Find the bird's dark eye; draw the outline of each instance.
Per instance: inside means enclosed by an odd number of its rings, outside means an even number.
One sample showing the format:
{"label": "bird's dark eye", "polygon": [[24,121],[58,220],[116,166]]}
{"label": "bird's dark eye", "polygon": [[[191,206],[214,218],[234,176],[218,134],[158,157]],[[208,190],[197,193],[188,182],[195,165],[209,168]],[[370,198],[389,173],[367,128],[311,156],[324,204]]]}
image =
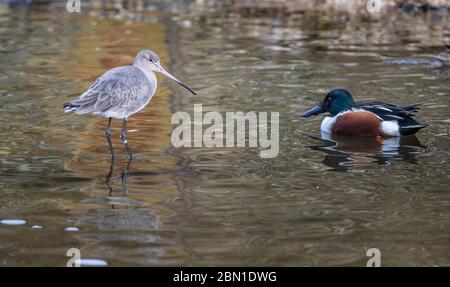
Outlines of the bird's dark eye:
{"label": "bird's dark eye", "polygon": [[151,62],[152,62],[154,61],[150,58],[147,59]]}

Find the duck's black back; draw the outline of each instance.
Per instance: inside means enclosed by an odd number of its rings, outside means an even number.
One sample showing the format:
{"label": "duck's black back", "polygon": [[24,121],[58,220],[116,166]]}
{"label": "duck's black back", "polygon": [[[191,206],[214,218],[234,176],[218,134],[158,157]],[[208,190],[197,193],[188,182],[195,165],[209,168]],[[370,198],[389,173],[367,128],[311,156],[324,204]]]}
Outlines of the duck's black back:
{"label": "duck's black back", "polygon": [[415,114],[419,109],[419,104],[405,106],[401,106],[379,102],[374,102],[370,103],[366,103],[356,104],[355,107],[369,111],[375,114],[384,120],[387,121],[397,120],[400,128],[400,135],[412,135],[416,133],[423,128],[427,126],[418,122],[413,118]]}

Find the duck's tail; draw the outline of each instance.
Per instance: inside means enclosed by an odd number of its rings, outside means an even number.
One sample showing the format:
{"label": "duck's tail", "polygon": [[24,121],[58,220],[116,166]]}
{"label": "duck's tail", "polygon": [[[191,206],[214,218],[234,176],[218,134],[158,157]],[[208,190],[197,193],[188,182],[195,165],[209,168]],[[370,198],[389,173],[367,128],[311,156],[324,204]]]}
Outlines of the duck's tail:
{"label": "duck's tail", "polygon": [[403,116],[402,114],[403,119],[398,121],[399,125],[399,130],[400,134],[404,136],[413,135],[415,134],[422,129],[428,126],[429,125],[419,123],[413,118],[420,108],[420,106],[424,103],[419,103],[415,104],[406,106],[401,106],[401,107],[403,111]]}
{"label": "duck's tail", "polygon": [[414,124],[402,126],[400,124],[399,130],[401,135],[406,136],[415,134],[422,129],[428,126],[429,125],[423,124],[416,123],[418,124]]}

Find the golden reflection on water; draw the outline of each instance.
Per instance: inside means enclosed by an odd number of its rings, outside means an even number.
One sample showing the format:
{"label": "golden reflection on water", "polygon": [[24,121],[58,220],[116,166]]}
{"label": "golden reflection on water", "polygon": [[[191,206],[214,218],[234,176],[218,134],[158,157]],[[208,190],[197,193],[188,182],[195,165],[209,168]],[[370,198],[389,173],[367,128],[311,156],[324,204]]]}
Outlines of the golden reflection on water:
{"label": "golden reflection on water", "polygon": [[[82,30],[77,33],[79,41],[75,44],[69,54],[71,58],[77,59],[70,64],[61,62],[61,75],[79,82],[80,94],[85,91],[96,78],[109,69],[123,65],[130,65],[133,61],[135,55],[139,49],[149,48],[156,52],[160,57],[163,65],[170,62],[164,40],[164,27],[160,24],[145,24],[137,22],[132,22],[127,25],[123,25],[119,22],[100,18],[95,20],[96,24],[91,27],[84,25],[87,30]],[[153,134],[169,134],[171,129],[170,122],[170,112],[168,104],[169,91],[159,82],[157,93],[147,108],[129,119],[129,140],[136,152],[153,151],[159,151],[167,147],[170,142],[168,137],[148,138]],[[99,118],[93,116],[85,115],[89,120],[86,131],[81,132],[77,137],[88,139],[94,137],[94,142],[101,142],[105,140],[104,133],[98,134],[98,129],[105,130],[107,119]],[[86,144],[88,145],[77,147],[75,154],[85,150],[99,153],[97,145]],[[140,37],[118,37],[118,35],[126,35],[125,31],[132,31]],[[114,138],[114,146],[120,151],[121,142],[117,134]],[[113,120],[113,127],[120,128],[123,123],[119,120]],[[157,121],[157,126],[147,124],[149,123]],[[74,117],[74,114],[68,114],[67,117]],[[90,16],[85,20],[89,22]]]}
{"label": "golden reflection on water", "polygon": [[[150,49],[156,52],[160,58],[163,66],[169,68],[170,61],[165,40],[165,27],[161,24],[153,24],[137,22],[126,22],[125,26],[121,21],[85,16],[78,20],[85,23],[76,35],[68,53],[68,59],[58,64],[60,68],[59,72],[62,77],[73,79],[79,88],[79,94],[85,91],[95,80],[100,75],[111,68],[132,63],[137,52],[141,49]],[[170,144],[170,136],[171,128],[170,121],[171,113],[169,107],[169,90],[159,81],[156,95],[145,109],[129,118],[127,138],[131,148],[138,158],[145,154],[163,154]],[[107,119],[84,114],[85,120],[85,128],[70,131],[72,137],[78,138],[73,148],[73,157],[65,162],[65,168],[83,177],[92,178],[104,178],[108,172],[107,164],[109,156],[105,134]],[[169,170],[178,170],[175,157],[167,156],[146,157],[142,160],[135,160],[131,166],[129,181],[135,180],[139,181],[141,177],[133,175],[133,171],[145,170],[147,174],[156,173],[162,169]],[[122,121],[113,119],[112,126],[112,140],[115,152],[119,159],[115,163],[114,169],[116,176],[122,172],[126,165],[126,161],[121,159],[126,158],[127,154],[119,137]],[[104,204],[87,204],[82,202],[78,204],[74,203],[62,205],[76,214],[83,210],[108,207]],[[152,205],[161,199],[151,194],[134,190],[130,198]],[[176,186],[167,183],[162,191],[168,194],[176,192]],[[123,196],[119,182],[114,190],[113,196]],[[155,175],[154,181],[168,181],[164,175]],[[68,118],[81,116],[72,113],[64,115]],[[81,189],[92,195],[89,186]],[[158,76],[159,80],[163,78]]]}

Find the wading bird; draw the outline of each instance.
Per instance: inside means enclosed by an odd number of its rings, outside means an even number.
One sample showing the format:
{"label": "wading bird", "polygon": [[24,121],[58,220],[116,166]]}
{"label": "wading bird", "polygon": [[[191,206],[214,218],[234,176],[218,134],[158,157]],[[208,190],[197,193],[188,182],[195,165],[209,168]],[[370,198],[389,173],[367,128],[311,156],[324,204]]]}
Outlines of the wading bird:
{"label": "wading bird", "polygon": [[123,127],[120,135],[123,143],[130,157],[134,156],[128,144],[126,136],[126,126],[128,117],[142,110],[150,101],[154,95],[157,87],[157,79],[154,72],[158,72],[177,82],[195,95],[194,91],[163,69],[160,63],[159,57],[153,52],[149,50],[142,50],[136,56],[133,65],[117,67],[110,70],[105,73],[96,80],[85,93],[72,101],[64,104],[64,111],[69,112],[73,111],[77,114],[84,114],[89,113],[108,118],[108,123],[106,131],[106,137],[112,158],[114,159],[114,153],[111,138],[110,128],[112,118],[123,119]]}
{"label": "wading bird", "polygon": [[419,109],[418,104],[406,106],[401,106],[379,102],[355,104],[352,95],[346,89],[335,89],[328,93],[322,102],[308,111],[302,114],[302,117],[308,117],[327,112],[331,114],[323,119],[321,126],[321,130],[326,133],[334,135],[349,136],[371,136],[392,137],[415,134],[421,129],[427,126],[419,123],[413,119],[415,112]]}

